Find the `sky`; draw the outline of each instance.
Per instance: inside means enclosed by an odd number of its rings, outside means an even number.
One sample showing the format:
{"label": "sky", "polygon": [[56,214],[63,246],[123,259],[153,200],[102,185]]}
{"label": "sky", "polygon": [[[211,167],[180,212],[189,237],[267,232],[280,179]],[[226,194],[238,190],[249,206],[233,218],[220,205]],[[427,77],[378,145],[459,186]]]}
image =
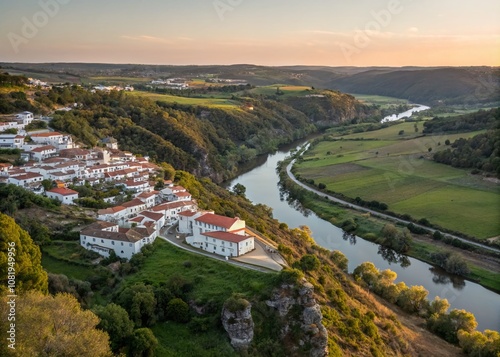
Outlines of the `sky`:
{"label": "sky", "polygon": [[0,0],[0,62],[72,62],[170,64],[232,64],[243,63],[267,65],[382,66],[451,66],[500,65],[500,0],[363,0],[349,1],[325,0],[78,0]]}

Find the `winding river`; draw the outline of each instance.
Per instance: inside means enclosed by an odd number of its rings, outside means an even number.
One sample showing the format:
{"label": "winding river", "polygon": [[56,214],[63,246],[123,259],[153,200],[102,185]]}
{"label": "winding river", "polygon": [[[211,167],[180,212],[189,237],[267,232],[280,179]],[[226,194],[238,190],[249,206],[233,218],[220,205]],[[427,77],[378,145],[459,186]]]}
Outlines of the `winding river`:
{"label": "winding river", "polygon": [[303,142],[292,145],[266,157],[261,157],[250,170],[242,174],[227,184],[229,188],[239,183],[246,187],[246,195],[252,202],[265,204],[273,209],[273,217],[285,223],[291,228],[306,225],[311,229],[313,237],[319,245],[331,250],[339,250],[348,258],[350,273],[357,266],[366,261],[371,261],[381,270],[390,269],[396,272],[398,276],[396,282],[403,281],[408,285],[422,285],[430,292],[428,297],[431,301],[436,295],[449,300],[451,308],[464,309],[473,313],[478,323],[478,330],[490,329],[500,331],[500,296],[493,292],[475,283],[452,276],[430,265],[415,259],[404,257],[409,266],[396,262],[392,259],[387,260],[383,257],[378,245],[354,236],[346,237],[341,229],[322,219],[312,212],[308,212],[281,199],[278,184],[279,178],[276,172],[277,163],[289,155],[290,151],[303,144]]}

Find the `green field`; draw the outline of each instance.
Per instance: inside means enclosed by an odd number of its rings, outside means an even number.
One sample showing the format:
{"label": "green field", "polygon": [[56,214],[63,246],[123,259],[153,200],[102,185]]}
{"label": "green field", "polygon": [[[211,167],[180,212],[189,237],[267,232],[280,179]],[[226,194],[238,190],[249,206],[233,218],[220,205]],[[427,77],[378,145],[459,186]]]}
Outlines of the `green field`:
{"label": "green field", "polygon": [[377,95],[359,94],[353,93],[349,93],[352,95],[357,99],[362,102],[369,104],[375,104],[379,105],[383,107],[390,105],[409,104],[409,101],[404,99],[397,98]]}
{"label": "green field", "polygon": [[[483,180],[481,176],[470,175],[470,170],[459,169],[431,161],[432,153],[446,148],[445,140],[453,141],[461,137],[468,138],[481,132],[432,136],[418,137],[414,130],[413,123],[403,123],[379,130],[344,136],[342,140],[320,142],[304,154],[302,162],[296,164],[297,174],[306,179],[313,179],[316,184],[324,183],[330,191],[341,193],[352,198],[359,197],[366,201],[375,200],[389,205],[389,210],[402,214],[408,214],[416,219],[427,218],[430,222],[451,230],[459,231],[483,239],[500,235],[500,222],[498,212],[500,204],[500,188],[493,183]],[[399,135],[399,130],[405,130],[405,135]]]}
{"label": "green field", "polygon": [[169,103],[177,103],[183,105],[192,105],[210,107],[224,108],[229,109],[236,109],[240,108],[241,104],[240,102],[224,98],[204,98],[182,97],[165,94],[153,93],[149,92],[137,91],[132,92],[128,92],[128,95],[139,96],[148,98],[157,101],[161,101]]}
{"label": "green field", "polygon": [[82,78],[82,82],[86,83],[97,84],[123,85],[130,84],[139,84],[151,82],[151,78],[138,77],[112,76],[95,76],[93,77]]}
{"label": "green field", "polygon": [[310,86],[299,86],[283,84],[272,84],[274,85],[262,86],[250,90],[251,93],[263,95],[277,95],[277,87],[282,93],[281,97],[306,95],[315,93]]}

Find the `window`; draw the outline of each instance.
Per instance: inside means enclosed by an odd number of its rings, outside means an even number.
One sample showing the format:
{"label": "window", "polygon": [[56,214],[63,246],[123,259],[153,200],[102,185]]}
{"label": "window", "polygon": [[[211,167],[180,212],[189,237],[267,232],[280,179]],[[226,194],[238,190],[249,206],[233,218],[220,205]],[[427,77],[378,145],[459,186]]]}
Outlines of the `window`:
{"label": "window", "polygon": [[122,249],[121,251],[122,255],[124,252]]}
{"label": "window", "polygon": [[95,240],[97,239],[93,238],[93,242],[97,241]]}
{"label": "window", "polygon": [[101,243],[104,243],[104,241],[105,240],[101,239]]}
{"label": "window", "polygon": [[83,240],[86,240],[86,238],[87,237],[83,236]]}
{"label": "window", "polygon": [[226,251],[224,250],[226,249],[222,248],[222,252]]}
{"label": "window", "polygon": [[121,246],[125,245],[123,243],[123,242],[121,242]]}
{"label": "window", "polygon": [[216,239],[213,239],[213,242],[216,242]]}
{"label": "window", "polygon": [[129,243],[129,247],[132,247],[132,243]]}
{"label": "window", "polygon": [[116,243],[113,241],[110,243],[113,245]]}

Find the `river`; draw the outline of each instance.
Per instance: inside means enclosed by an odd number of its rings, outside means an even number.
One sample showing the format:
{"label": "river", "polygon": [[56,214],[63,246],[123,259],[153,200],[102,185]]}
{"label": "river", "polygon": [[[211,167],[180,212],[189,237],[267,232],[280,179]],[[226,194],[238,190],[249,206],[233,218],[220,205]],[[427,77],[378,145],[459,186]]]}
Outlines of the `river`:
{"label": "river", "polygon": [[381,270],[390,269],[396,272],[398,276],[396,282],[403,281],[408,285],[423,285],[429,292],[428,299],[432,300],[436,295],[449,300],[451,308],[464,309],[473,313],[478,323],[478,330],[490,329],[500,331],[500,296],[478,284],[450,275],[430,265],[412,258],[405,258],[411,264],[405,268],[399,264],[385,260],[379,252],[379,245],[364,240],[358,237],[344,237],[341,229],[322,219],[312,212],[305,212],[301,209],[288,204],[286,200],[281,199],[278,185],[279,179],[276,169],[277,163],[289,155],[290,151],[303,143],[296,143],[269,156],[259,158],[254,167],[227,184],[229,188],[239,183],[246,187],[246,195],[252,202],[265,204],[273,209],[273,217],[293,228],[303,225],[307,226],[311,229],[313,237],[317,244],[328,249],[341,251],[348,259],[350,273],[357,266],[366,261],[371,261]]}
{"label": "river", "polygon": [[411,114],[429,109],[430,109],[430,107],[423,105],[417,104],[412,108],[404,112],[398,114],[394,114],[389,116],[384,117],[381,122],[382,123],[399,120],[403,118],[410,117],[413,115]]}

